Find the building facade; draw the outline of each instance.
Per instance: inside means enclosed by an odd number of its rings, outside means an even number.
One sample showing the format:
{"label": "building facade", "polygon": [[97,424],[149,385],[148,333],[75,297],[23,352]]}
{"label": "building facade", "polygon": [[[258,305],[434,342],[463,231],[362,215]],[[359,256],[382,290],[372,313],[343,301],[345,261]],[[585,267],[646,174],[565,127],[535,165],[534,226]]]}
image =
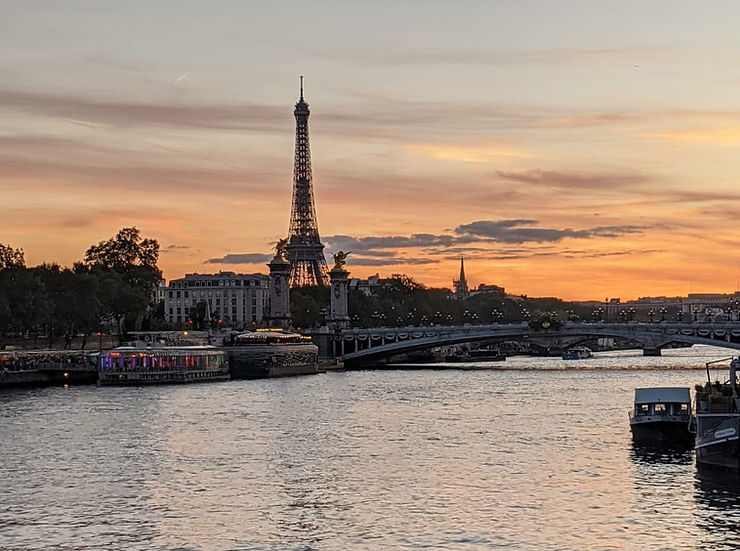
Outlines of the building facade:
{"label": "building facade", "polygon": [[239,330],[262,325],[264,319],[269,313],[269,276],[261,274],[239,274],[232,272],[220,272],[216,274],[186,274],[184,278],[173,280],[163,289],[164,301],[164,313],[166,321],[174,326],[186,326],[193,310],[199,303],[206,302],[206,311],[212,322],[232,327]]}

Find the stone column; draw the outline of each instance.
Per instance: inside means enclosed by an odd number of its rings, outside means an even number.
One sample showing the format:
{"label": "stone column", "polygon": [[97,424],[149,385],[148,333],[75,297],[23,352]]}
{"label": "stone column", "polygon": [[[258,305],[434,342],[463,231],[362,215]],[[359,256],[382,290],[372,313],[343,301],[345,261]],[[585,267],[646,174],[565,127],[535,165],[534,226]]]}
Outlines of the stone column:
{"label": "stone column", "polygon": [[350,318],[348,314],[348,280],[349,272],[337,265],[329,272],[331,285],[330,298],[330,314],[327,319],[329,327],[335,329],[343,329],[349,327]]}
{"label": "stone column", "polygon": [[290,264],[287,260],[277,255],[268,265],[270,273],[270,289],[269,316],[265,317],[268,324],[275,327],[289,328],[291,324],[289,281]]}

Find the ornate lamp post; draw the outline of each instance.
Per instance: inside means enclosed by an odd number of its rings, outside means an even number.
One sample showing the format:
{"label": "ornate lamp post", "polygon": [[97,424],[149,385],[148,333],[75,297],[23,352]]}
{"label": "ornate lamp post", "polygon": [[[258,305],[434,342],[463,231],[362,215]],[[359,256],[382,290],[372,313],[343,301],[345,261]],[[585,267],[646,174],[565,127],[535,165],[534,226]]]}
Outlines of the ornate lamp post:
{"label": "ornate lamp post", "polygon": [[666,318],[667,309],[666,307],[661,307],[659,310],[660,315],[661,313],[661,317],[660,321],[663,322],[664,322]]}
{"label": "ornate lamp post", "polygon": [[374,310],[372,314],[371,313],[371,317],[373,320],[373,325],[375,326],[379,325],[379,322],[380,314],[378,310]]}
{"label": "ornate lamp post", "polygon": [[653,309],[651,308],[648,312],[648,314],[649,322],[652,323],[654,318],[655,313]]}

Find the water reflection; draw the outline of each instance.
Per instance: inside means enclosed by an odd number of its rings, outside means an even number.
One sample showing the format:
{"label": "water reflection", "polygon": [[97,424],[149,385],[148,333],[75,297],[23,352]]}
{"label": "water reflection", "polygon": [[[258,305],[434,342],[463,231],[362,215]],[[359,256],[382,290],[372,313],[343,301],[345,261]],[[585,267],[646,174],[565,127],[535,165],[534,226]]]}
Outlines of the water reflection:
{"label": "water reflection", "polygon": [[704,467],[697,467],[695,479],[696,523],[703,533],[702,541],[711,549],[738,549],[740,545],[740,476],[737,472],[724,469],[716,469]]}
{"label": "water reflection", "polygon": [[667,464],[673,464],[686,465],[692,463],[693,459],[693,451],[691,447],[665,446],[642,444],[633,443],[630,454],[630,458],[633,463],[640,466]]}

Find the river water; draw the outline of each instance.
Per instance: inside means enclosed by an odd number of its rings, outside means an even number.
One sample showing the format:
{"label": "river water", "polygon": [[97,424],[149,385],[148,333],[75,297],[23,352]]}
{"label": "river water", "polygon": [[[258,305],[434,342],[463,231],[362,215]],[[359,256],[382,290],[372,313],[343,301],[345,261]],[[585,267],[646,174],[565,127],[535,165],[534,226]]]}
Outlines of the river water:
{"label": "river water", "polygon": [[691,386],[704,380],[703,361],[729,356],[726,350],[698,347],[665,352],[662,358],[644,358],[637,352],[603,353],[589,360],[565,361],[555,358],[512,358],[486,371],[424,369],[342,372],[295,378],[174,386],[119,388],[87,386],[0,391],[0,549],[5,551],[107,549],[146,550],[220,550],[569,549],[740,549],[740,482],[729,474],[698,471],[692,452],[659,453],[632,448],[627,416],[636,386]]}

